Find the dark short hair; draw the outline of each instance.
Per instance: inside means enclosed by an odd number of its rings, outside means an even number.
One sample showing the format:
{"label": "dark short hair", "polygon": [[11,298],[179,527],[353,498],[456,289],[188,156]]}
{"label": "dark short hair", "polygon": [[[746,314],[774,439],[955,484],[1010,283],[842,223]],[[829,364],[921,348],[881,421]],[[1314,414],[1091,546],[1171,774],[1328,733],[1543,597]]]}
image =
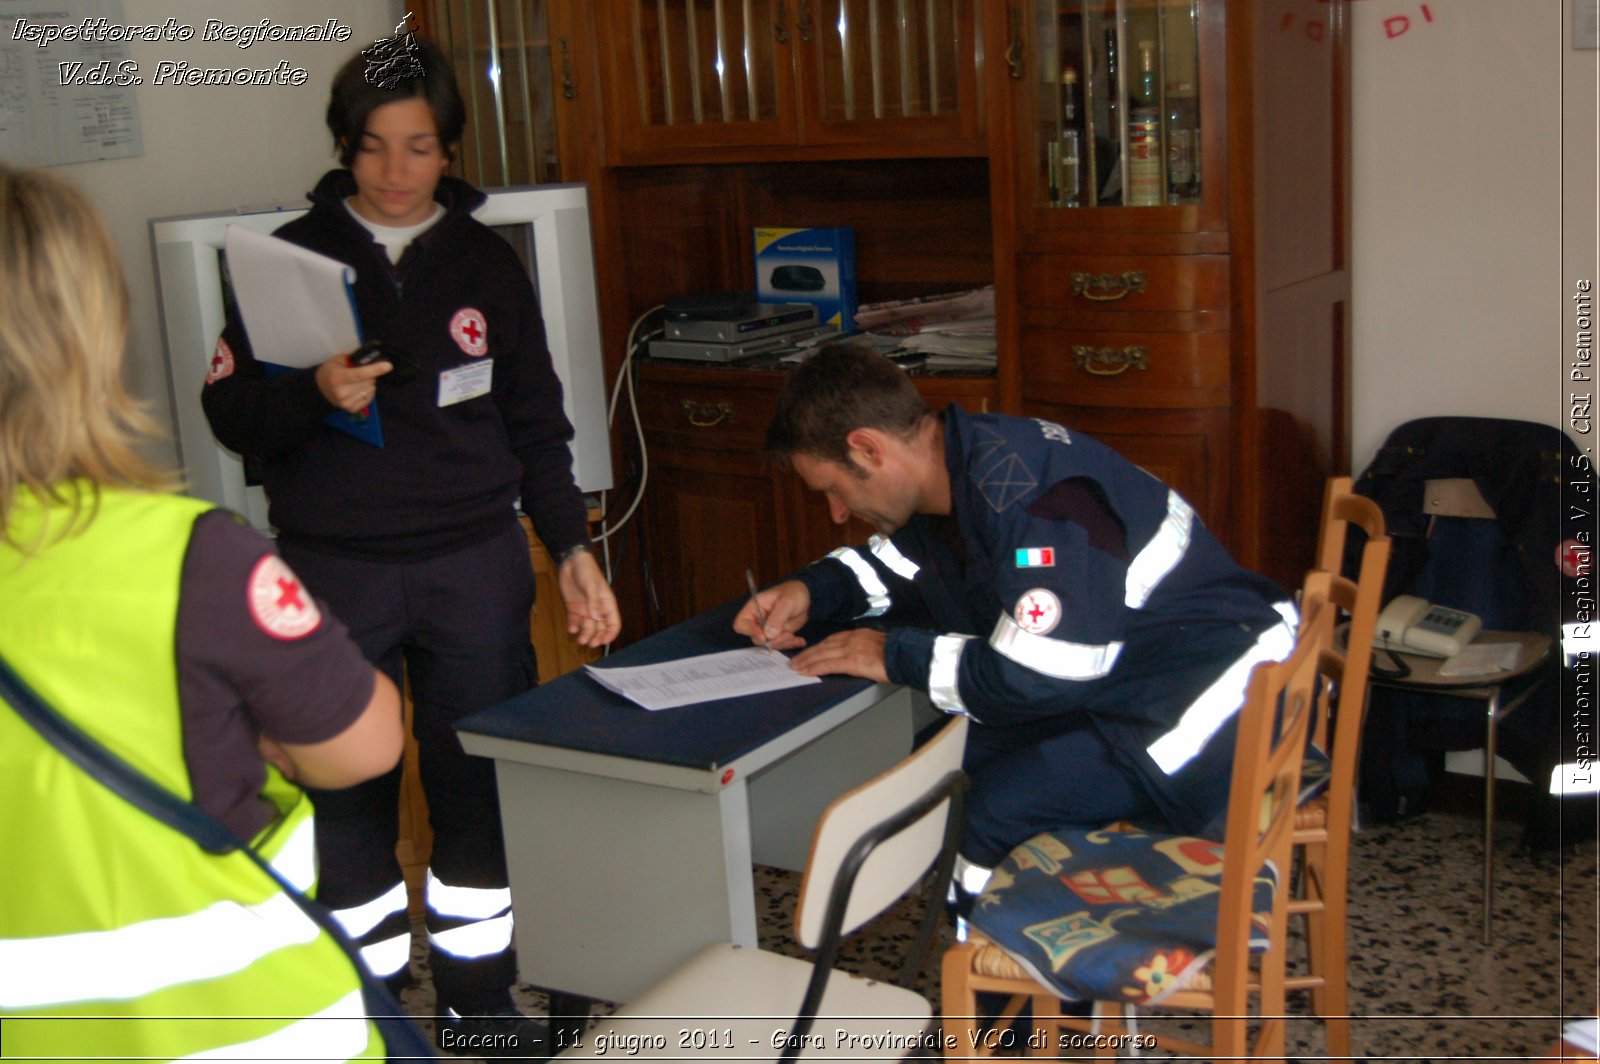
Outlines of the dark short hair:
{"label": "dark short hair", "polygon": [[775,414],[766,432],[765,445],[770,456],[782,466],[796,453],[833,461],[853,468],[846,436],[857,428],[876,428],[907,439],[933,412],[901,367],[861,343],[838,342],[825,345],[794,371],[780,393]]}
{"label": "dark short hair", "polygon": [[408,51],[411,62],[400,77],[375,78],[367,50],[360,51],[344,64],[334,78],[325,121],[332,135],[341,166],[351,166],[371,113],[383,105],[412,98],[424,98],[432,114],[446,157],[452,159],[454,146],[461,140],[466,121],[465,107],[452,66],[444,53],[434,44],[418,37]]}

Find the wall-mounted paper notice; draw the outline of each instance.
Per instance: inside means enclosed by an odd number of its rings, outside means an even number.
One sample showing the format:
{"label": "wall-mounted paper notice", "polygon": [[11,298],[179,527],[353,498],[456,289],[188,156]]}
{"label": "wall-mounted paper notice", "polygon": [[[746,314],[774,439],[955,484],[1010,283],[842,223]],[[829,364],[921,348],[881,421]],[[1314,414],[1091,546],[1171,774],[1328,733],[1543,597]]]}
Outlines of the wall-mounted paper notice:
{"label": "wall-mounted paper notice", "polygon": [[623,667],[587,666],[588,672],[603,686],[650,710],[658,710],[818,683],[820,679],[791,671],[788,658],[759,648],[746,648],[641,666]]}
{"label": "wall-mounted paper notice", "polygon": [[261,234],[242,226],[232,225],[226,229],[225,247],[229,277],[254,356],[259,361],[292,368],[311,368],[338,354],[353,352],[362,343],[350,289],[356,277],[355,270],[341,262],[270,235]]}

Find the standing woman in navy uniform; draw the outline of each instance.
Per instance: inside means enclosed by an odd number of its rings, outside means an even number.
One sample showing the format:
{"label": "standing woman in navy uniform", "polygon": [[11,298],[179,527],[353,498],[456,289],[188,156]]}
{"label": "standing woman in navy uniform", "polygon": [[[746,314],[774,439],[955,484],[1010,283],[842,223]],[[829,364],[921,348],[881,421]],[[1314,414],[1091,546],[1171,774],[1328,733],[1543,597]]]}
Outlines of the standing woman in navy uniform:
{"label": "standing woman in navy uniform", "polygon": [[[312,209],[276,235],[355,268],[354,296],[364,336],[390,344],[400,355],[353,367],[342,354],[311,368],[270,375],[253,357],[243,325],[231,312],[201,398],[219,441],[259,463],[281,552],[346,625],[369,659],[396,682],[410,680],[422,777],[435,836],[427,884],[427,923],[442,1045],[517,1043],[532,1056],[543,1033],[515,1012],[508,991],[516,976],[509,894],[492,763],[463,753],[453,723],[525,690],[537,681],[528,625],[535,584],[517,502],[558,564],[570,635],[587,648],[610,642],[621,627],[615,598],[588,547],[586,511],[572,474],[567,421],[531,279],[507,243],[471,217],[484,194],[446,173],[465,124],[463,103],[447,59],[427,42],[406,39],[408,48],[379,67],[357,54],[336,75],[326,117],[340,163],[310,193]],[[338,912],[377,974],[403,986],[410,952],[405,889],[396,855],[399,769],[360,788],[316,794],[323,899]],[[376,446],[327,423],[341,413],[377,418],[383,445]]]}

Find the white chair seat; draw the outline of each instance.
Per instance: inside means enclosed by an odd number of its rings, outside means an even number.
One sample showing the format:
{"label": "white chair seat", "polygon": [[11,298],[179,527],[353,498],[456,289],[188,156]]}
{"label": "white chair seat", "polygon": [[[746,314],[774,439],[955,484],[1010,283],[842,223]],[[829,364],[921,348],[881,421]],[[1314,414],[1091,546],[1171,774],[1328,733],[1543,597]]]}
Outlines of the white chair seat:
{"label": "white chair seat", "polygon": [[[803,998],[812,972],[812,962],[729,944],[709,946],[618,1013],[600,1019],[584,1035],[582,1045],[561,1054],[562,1059],[614,1059],[625,1057],[628,1044],[639,1047],[637,1055],[654,1059],[714,1059],[726,1056],[746,1060],[775,1060],[784,1048],[780,1040],[792,1027],[795,1004]],[[922,996],[894,985],[836,970],[829,979],[817,1020],[803,1042],[802,1060],[839,1059],[897,1059],[924,1054],[936,1037],[931,1031],[932,1008]]]}

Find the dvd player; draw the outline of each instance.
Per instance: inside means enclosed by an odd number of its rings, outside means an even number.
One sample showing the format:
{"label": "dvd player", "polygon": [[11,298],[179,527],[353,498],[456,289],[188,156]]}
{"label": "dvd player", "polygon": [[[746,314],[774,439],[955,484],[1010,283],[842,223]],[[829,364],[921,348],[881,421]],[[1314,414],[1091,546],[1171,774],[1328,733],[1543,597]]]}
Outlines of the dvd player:
{"label": "dvd player", "polygon": [[814,304],[800,303],[778,304],[749,303],[731,307],[709,308],[700,312],[669,312],[665,325],[666,339],[673,341],[694,341],[718,343],[739,343],[816,327],[818,310]]}
{"label": "dvd player", "polygon": [[730,343],[660,339],[649,341],[650,357],[658,358],[713,362],[727,362],[785,350],[838,332],[837,326],[832,324]]}

